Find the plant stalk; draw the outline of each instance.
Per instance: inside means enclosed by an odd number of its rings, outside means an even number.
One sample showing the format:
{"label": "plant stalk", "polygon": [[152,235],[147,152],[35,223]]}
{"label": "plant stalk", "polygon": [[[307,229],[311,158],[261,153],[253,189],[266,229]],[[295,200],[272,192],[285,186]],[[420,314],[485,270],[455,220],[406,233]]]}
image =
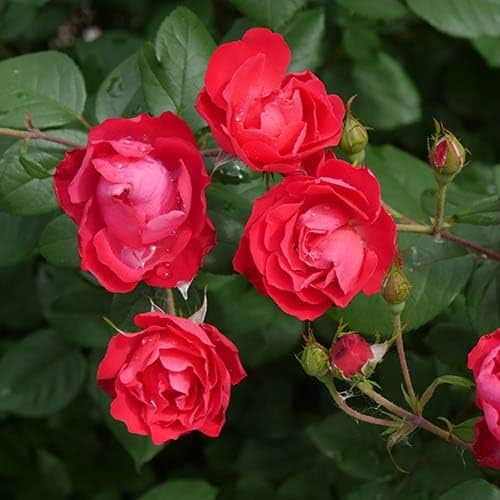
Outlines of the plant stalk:
{"label": "plant stalk", "polygon": [[415,391],[412,382],[405,351],[403,338],[403,334],[401,326],[401,316],[398,312],[398,314],[393,314],[392,320],[393,324],[393,336],[395,336],[398,355],[401,368],[405,385],[407,391],[413,406],[417,400]]}
{"label": "plant stalk", "polygon": [[363,393],[375,402],[392,413],[404,419],[409,423],[416,428],[422,428],[436,435],[442,439],[470,451],[472,450],[472,444],[465,442],[447,430],[445,430],[433,424],[422,416],[420,415],[416,415],[394,404],[372,389],[369,384],[359,384],[358,386]]}
{"label": "plant stalk", "polygon": [[170,289],[166,289],[166,299],[167,313],[174,316],[176,315],[175,302],[174,296],[173,294],[173,290],[169,288]]}
{"label": "plant stalk", "polygon": [[431,226],[419,224],[396,224],[397,231],[400,232],[409,232],[425,234],[433,234],[434,229]]}
{"label": "plant stalk", "polygon": [[332,377],[327,375],[318,379],[325,385],[333,399],[339,408],[347,414],[357,420],[371,424],[386,427],[393,427],[397,425],[397,421],[388,420],[366,415],[355,410],[345,403],[344,399],[340,395],[337,390]]}
{"label": "plant stalk", "polygon": [[59,144],[66,146],[70,148],[75,149],[83,147],[82,145],[41,131],[36,129],[34,130],[20,130],[5,128],[0,128],[0,135],[25,140],[33,139],[36,140],[42,140]]}
{"label": "plant stalk", "polygon": [[439,236],[443,225],[444,212],[445,202],[446,200],[447,184],[443,182],[438,181],[438,187],[436,203],[436,208],[434,221],[433,226],[433,234]]}

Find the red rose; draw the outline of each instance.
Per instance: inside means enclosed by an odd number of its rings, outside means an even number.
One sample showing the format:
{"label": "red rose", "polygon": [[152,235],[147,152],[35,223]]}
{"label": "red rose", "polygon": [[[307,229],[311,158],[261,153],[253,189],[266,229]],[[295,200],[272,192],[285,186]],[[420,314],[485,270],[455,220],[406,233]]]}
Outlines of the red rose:
{"label": "red rose", "polygon": [[468,356],[468,368],[472,370],[476,385],[476,393],[478,406],[483,409],[486,422],[491,433],[495,436],[497,440],[500,440],[500,328],[489,334],[481,337],[477,344],[471,351]]}
{"label": "red rose", "polygon": [[150,435],[154,444],[161,444],[195,430],[212,437],[218,436],[225,421],[225,415],[230,399],[231,386],[240,382],[246,375],[238,356],[237,348],[213,326],[206,324],[196,324],[189,320],[162,313],[139,313],[135,318],[135,323],[142,331],[131,334],[119,333],[111,339],[105,355],[98,368],[97,379],[100,386],[113,398],[110,409],[112,417],[125,423],[130,433]]}
{"label": "red rose", "polygon": [[478,406],[484,411],[484,419],[479,422],[476,427],[476,441],[474,445],[474,450],[479,462],[491,466],[500,468],[500,327],[493,332],[480,338],[477,344],[470,352],[468,358],[468,367],[472,370],[476,385],[476,399]]}
{"label": "red rose", "polygon": [[361,291],[370,295],[380,290],[382,280],[393,259],[395,251],[396,230],[394,222],[381,205],[380,188],[376,179],[367,168],[357,168],[339,159],[329,159],[317,168],[317,178],[305,175],[289,176],[256,201],[233,262],[234,269],[247,277],[261,294],[270,296],[284,311],[303,320],[317,318],[333,304],[344,308]]}
{"label": "red rose", "polygon": [[222,149],[235,154],[255,170],[288,174],[302,168],[302,162],[309,156],[327,147],[337,145],[340,141],[345,110],[342,100],[337,95],[328,95],[322,82],[310,71],[286,74],[290,59],[290,51],[282,36],[263,28],[254,28],[247,31],[241,40],[224,44],[218,47],[210,59],[205,78],[205,85],[198,97],[196,108],[200,114],[208,123],[216,140]]}
{"label": "red rose", "polygon": [[500,441],[498,440],[492,435],[484,418],[476,423],[474,435],[473,451],[479,465],[483,467],[492,467],[490,468],[500,469]]}
{"label": "red rose", "polygon": [[142,280],[153,286],[168,288],[192,280],[200,267],[203,258],[215,244],[214,226],[207,217],[205,191],[209,181],[202,158],[196,148],[195,140],[186,123],[168,111],[157,118],[144,114],[131,119],[116,118],[107,120],[90,131],[87,147],[69,152],[58,166],[55,175],[55,191],[61,207],[78,225],[79,247],[82,269],[91,272],[106,289],[112,292],[129,292]]}
{"label": "red rose", "polygon": [[331,352],[330,360],[332,365],[341,371],[342,375],[347,379],[358,373],[361,373],[367,362],[374,358],[374,354],[369,343],[358,333],[348,333],[340,337],[334,345]]}

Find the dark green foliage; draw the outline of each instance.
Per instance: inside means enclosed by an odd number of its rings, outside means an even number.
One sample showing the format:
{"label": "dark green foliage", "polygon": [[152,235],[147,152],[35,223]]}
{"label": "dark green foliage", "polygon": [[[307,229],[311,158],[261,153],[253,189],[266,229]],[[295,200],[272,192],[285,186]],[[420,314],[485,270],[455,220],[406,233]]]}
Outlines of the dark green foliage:
{"label": "dark green foliage", "polygon": [[[401,500],[499,500],[498,473],[478,469],[471,456],[422,433],[414,433],[393,449],[394,461],[410,473],[401,474],[391,462],[380,429],[355,422],[336,410],[323,387],[306,377],[293,355],[299,353],[304,325],[279,310],[269,299],[261,297],[244,278],[232,274],[231,261],[255,198],[266,191],[262,179],[235,160],[215,169],[207,195],[210,216],[217,228],[218,243],[190,291],[188,304],[176,293],[179,309],[190,314],[201,305],[204,286],[208,288],[208,319],[237,344],[249,376],[234,392],[226,426],[219,440],[193,435],[157,448],[146,437],[127,434],[125,426],[109,417],[109,399],[95,384],[95,369],[113,332],[102,317],[109,316],[119,329],[134,331],[133,314],[164,303],[163,291],[141,285],[129,295],[109,294],[79,268],[76,225],[59,212],[52,184],[53,171],[65,152],[64,146],[36,140],[18,141],[0,136],[0,497],[8,499],[175,500]],[[346,99],[358,93],[354,113],[371,130],[366,162],[381,181],[384,200],[418,222],[428,223],[434,211],[435,181],[426,161],[426,138],[432,131],[432,117],[440,118],[472,152],[473,164],[466,165],[449,192],[446,212],[456,222],[453,231],[488,247],[499,249],[500,142],[498,138],[500,67],[500,3],[496,0],[90,0],[0,0],[0,126],[22,129],[31,118],[34,127],[82,145],[86,139],[85,119],[94,125],[110,117],[175,111],[204,139],[204,123],[193,108],[209,58],[218,43],[239,38],[249,26],[264,25],[281,32],[293,50],[292,71],[315,70],[330,90]],[[500,265],[449,241],[437,242],[432,236],[403,236],[398,240],[412,291],[402,319],[408,333],[409,361],[420,394],[436,377],[450,374],[470,378],[465,358],[479,336],[499,326]],[[390,316],[382,298],[360,296],[345,310],[332,310],[313,325],[318,338],[329,344],[341,318],[368,337],[390,336]],[[464,380],[445,376],[425,414],[434,421],[441,415],[458,424],[457,435],[470,441],[477,411],[470,391],[450,385]],[[399,367],[393,355],[375,373],[387,396],[402,402]],[[365,408],[371,403],[357,394],[348,400],[354,407]]]}

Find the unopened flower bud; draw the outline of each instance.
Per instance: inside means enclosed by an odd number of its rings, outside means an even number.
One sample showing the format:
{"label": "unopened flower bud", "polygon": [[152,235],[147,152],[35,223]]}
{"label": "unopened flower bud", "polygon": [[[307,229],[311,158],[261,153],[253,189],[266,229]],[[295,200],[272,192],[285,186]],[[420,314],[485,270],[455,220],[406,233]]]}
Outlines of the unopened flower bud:
{"label": "unopened flower bud", "polygon": [[340,145],[343,151],[350,157],[351,161],[359,158],[359,154],[363,152],[368,142],[368,134],[366,128],[354,116],[351,111],[352,102],[354,101],[355,96],[352,96],[347,103],[347,110],[345,119],[343,132]]}
{"label": "unopened flower bud", "polygon": [[308,375],[316,377],[321,377],[327,374],[329,370],[329,357],[327,349],[321,345],[313,341],[314,342],[307,343],[302,352],[300,357],[300,361],[304,370]]}
{"label": "unopened flower bud", "polygon": [[338,370],[343,377],[348,379],[358,374],[364,374],[365,369],[371,360],[376,357],[370,345],[359,333],[349,332],[339,337],[331,349],[330,361],[333,369]]}
{"label": "unopened flower bud", "polygon": [[404,304],[409,297],[411,286],[408,279],[397,262],[393,264],[387,273],[382,286],[382,294],[386,302],[392,305]]}
{"label": "unopened flower bud", "polygon": [[437,174],[447,177],[453,177],[461,170],[464,165],[466,156],[466,150],[457,138],[439,122],[435,121],[436,133],[432,136],[428,146],[428,152],[429,162]]}

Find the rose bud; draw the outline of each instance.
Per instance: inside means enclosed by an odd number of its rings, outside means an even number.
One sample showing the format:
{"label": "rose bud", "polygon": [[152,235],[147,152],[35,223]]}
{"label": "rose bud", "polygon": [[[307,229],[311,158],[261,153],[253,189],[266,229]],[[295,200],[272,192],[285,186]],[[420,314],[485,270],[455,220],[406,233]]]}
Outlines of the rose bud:
{"label": "rose bud", "polygon": [[153,443],[159,445],[193,431],[198,431],[210,437],[217,437],[223,427],[230,398],[231,386],[240,382],[246,375],[239,358],[237,347],[210,324],[198,324],[190,320],[158,312],[136,314],[134,321],[141,331],[129,334],[120,332],[110,340],[105,355],[98,368],[97,379],[99,384],[112,398],[110,409],[112,417],[125,423],[130,433],[151,436]]}
{"label": "rose bud", "polygon": [[441,124],[435,120],[436,130],[430,141],[428,148],[428,154],[429,162],[435,171],[437,175],[447,178],[452,178],[461,170],[464,165],[466,156],[466,150],[455,136]]}
{"label": "rose bud", "polygon": [[55,190],[61,208],[78,226],[79,251],[82,269],[91,272],[103,287],[112,292],[125,293],[134,289],[141,280],[154,287],[172,288],[192,280],[202,264],[203,259],[215,243],[214,226],[208,218],[205,191],[210,181],[193,135],[187,124],[173,113],[167,112],[154,118],[144,113],[131,119],[119,118],[108,119],[90,130],[86,147],[70,151],[57,167],[54,178]]}
{"label": "rose bud", "polygon": [[484,418],[476,424],[474,445],[473,450],[480,465],[500,469],[500,338],[500,327],[489,334],[482,336],[478,342],[468,355],[468,368],[472,370],[476,386],[476,404],[484,411]]}
{"label": "rose bud", "polygon": [[332,367],[338,369],[343,377],[348,379],[357,374],[364,373],[365,368],[368,364],[375,356],[369,343],[358,333],[349,332],[339,337],[332,347],[330,357]]}
{"label": "rose bud", "polygon": [[303,350],[299,359],[302,366],[307,375],[315,377],[321,377],[327,374],[329,370],[329,357],[328,350],[317,342],[313,341],[307,343]]}
{"label": "rose bud", "polygon": [[360,164],[364,159],[364,150],[368,142],[368,134],[366,129],[354,116],[351,111],[352,102],[355,100],[355,95],[348,100],[346,108],[346,117],[344,123],[344,127],[340,145],[345,154],[348,155],[351,161],[358,160],[354,163]]}
{"label": "rose bud", "polygon": [[[389,270],[384,280],[382,287],[382,293],[383,297],[391,306],[395,306],[396,312],[400,312],[404,308],[404,304],[409,297],[411,286],[408,279],[402,270],[399,264],[395,262]],[[403,305],[399,311],[397,306],[400,306]]]}

